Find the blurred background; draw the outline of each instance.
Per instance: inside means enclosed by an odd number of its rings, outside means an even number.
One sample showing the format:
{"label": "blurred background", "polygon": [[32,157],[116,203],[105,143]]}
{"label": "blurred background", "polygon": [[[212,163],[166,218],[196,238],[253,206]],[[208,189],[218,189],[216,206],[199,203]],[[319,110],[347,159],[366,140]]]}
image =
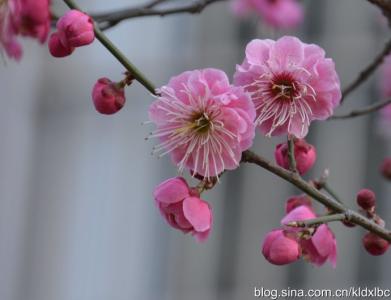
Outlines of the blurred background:
{"label": "blurred background", "polygon": [[[69,58],[53,59],[46,49],[29,40],[25,44],[25,54],[21,63],[7,62],[0,69],[0,88],[2,92],[0,121],[0,300],[146,300],[253,299],[254,287],[277,288],[348,288],[352,286],[390,288],[391,270],[391,254],[372,258],[361,247],[362,229],[346,229],[341,224],[332,224],[338,240],[339,258],[336,270],[329,265],[317,268],[301,261],[286,267],[277,267],[267,263],[260,253],[260,244],[266,233],[279,225],[286,198],[299,192],[293,187],[260,168],[248,165],[223,176],[221,184],[203,196],[214,206],[214,229],[207,244],[197,244],[194,239],[168,227],[155,208],[152,197],[153,188],[163,180],[176,175],[176,170],[167,157],[159,160],[149,154],[155,141],[143,141],[153,126],[140,124],[148,119],[147,110],[153,98],[137,83],[127,90],[127,104],[122,111],[110,118],[95,112],[89,95],[97,78],[105,76],[117,81],[122,78],[123,68],[98,42],[78,50]],[[277,38],[287,32],[273,32],[255,18],[242,22],[232,16],[226,3],[219,3],[207,8],[203,14],[137,19],[122,23],[108,32],[109,36],[157,86],[165,84],[171,76],[190,69],[213,67],[223,69],[232,77],[236,63],[243,61],[245,44],[254,38]],[[391,186],[378,175],[378,167],[383,158],[391,153],[390,143],[377,133],[376,115],[344,121],[330,121],[312,125],[308,140],[317,147],[319,158],[310,176],[319,176],[326,167],[331,171],[330,184],[347,203],[354,207],[354,196],[362,186],[376,189],[382,217],[387,221],[391,220]],[[320,44],[335,61],[344,87],[381,51],[389,33],[382,25],[377,9],[364,0],[306,0],[306,20],[297,32],[290,32],[306,42]],[[378,99],[376,76],[349,97],[338,113],[362,106]],[[100,11],[140,4],[137,0],[96,1],[80,0],[79,4],[87,10]],[[252,149],[272,160],[274,148],[281,138],[265,139],[258,136]],[[65,7],[55,2],[54,9],[60,13]]]}

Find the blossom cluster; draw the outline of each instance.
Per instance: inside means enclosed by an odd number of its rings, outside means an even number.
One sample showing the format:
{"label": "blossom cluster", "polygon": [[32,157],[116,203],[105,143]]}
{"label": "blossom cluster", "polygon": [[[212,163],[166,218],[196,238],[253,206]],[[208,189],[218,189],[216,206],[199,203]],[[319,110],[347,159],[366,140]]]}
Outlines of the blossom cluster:
{"label": "blossom cluster", "polygon": [[[303,176],[315,165],[317,154],[316,148],[305,140],[313,121],[328,119],[339,105],[342,97],[339,78],[333,61],[320,46],[306,43],[293,36],[284,36],[279,39],[253,39],[246,47],[243,61],[237,64],[235,72],[231,77],[221,70],[209,68],[187,71],[171,78],[168,83],[155,91],[155,98],[149,108],[149,119],[157,127],[146,139],[156,138],[159,142],[153,149],[153,153],[159,156],[169,155],[181,175],[187,170],[191,177],[199,180],[198,185],[191,187],[183,177],[171,178],[158,185],[154,192],[155,203],[162,216],[170,226],[186,234],[190,233],[200,242],[206,241],[210,235],[213,217],[211,205],[201,198],[201,193],[214,187],[224,171],[237,169],[242,160],[243,152],[252,147],[258,129],[259,134],[267,137],[284,136],[287,141],[276,145],[274,156],[281,172],[288,170],[295,176]],[[263,242],[261,252],[270,263],[277,265],[289,264],[302,258],[318,267],[329,261],[335,268],[337,257],[337,243],[333,232],[325,222],[306,227],[305,222],[323,217],[316,214],[309,195],[292,196],[286,203],[286,215],[281,221],[281,227],[268,233]],[[19,59],[23,53],[17,36],[30,36],[42,42],[46,41],[49,31],[51,19],[48,0],[0,0],[0,45],[10,58]],[[71,55],[77,48],[92,44],[99,31],[90,16],[73,8],[58,19],[55,32],[50,35],[48,46],[51,56],[59,58]],[[302,6],[297,0],[232,0],[232,9],[239,16],[255,10],[268,25],[281,29],[293,28],[302,22],[304,13]],[[134,75],[125,72],[125,78],[117,83],[105,77],[98,79],[91,93],[94,106],[99,113],[110,115],[119,112],[126,102],[124,88],[132,83]],[[362,214],[379,226],[384,226],[384,222],[376,213],[376,197],[372,191],[365,189],[357,193],[357,202]],[[372,233],[366,233],[362,241],[365,248],[372,255],[383,255],[389,249],[389,242]],[[384,97],[391,97],[389,79],[391,72],[391,58],[387,57],[384,64],[381,91]],[[391,179],[391,158],[381,165],[381,172],[386,178]],[[391,106],[387,106],[382,113],[384,120],[391,120]],[[312,181],[316,189],[323,188],[319,182]],[[354,226],[347,220],[340,220],[347,226]],[[327,211],[323,216],[327,216],[332,212]]]}
{"label": "blossom cluster", "polygon": [[49,0],[0,0],[0,51],[4,50],[7,55],[11,58],[18,60],[22,57],[22,47],[18,40],[18,36],[27,36],[36,39],[43,44],[46,41],[50,28],[51,17],[49,7]]}

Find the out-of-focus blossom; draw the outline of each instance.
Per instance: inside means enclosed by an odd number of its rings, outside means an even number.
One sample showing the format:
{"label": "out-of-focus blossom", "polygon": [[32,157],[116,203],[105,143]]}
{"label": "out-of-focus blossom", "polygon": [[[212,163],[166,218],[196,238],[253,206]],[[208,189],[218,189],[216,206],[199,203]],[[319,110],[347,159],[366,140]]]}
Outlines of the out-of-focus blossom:
{"label": "out-of-focus blossom", "polygon": [[51,19],[49,7],[49,0],[0,0],[0,50],[4,50],[9,57],[18,60],[22,57],[22,49],[17,36],[26,36],[34,38],[43,43],[45,42],[50,28],[50,21]]}
{"label": "out-of-focus blossom", "polygon": [[[294,155],[296,163],[296,168],[300,175],[303,175],[309,171],[313,166],[316,160],[316,150],[314,146],[308,143],[303,139],[294,139]],[[277,164],[282,167],[288,170],[289,168],[289,151],[288,143],[277,144],[275,151],[275,159]]]}
{"label": "out-of-focus blossom", "polygon": [[380,167],[380,171],[384,178],[391,180],[391,157],[388,157],[384,159]]}
{"label": "out-of-focus blossom", "polygon": [[246,56],[243,63],[237,67],[233,82],[238,86],[242,86],[250,93],[257,112],[256,123],[263,134],[270,136],[286,134],[291,134],[299,138],[305,137],[308,132],[310,123],[314,120],[325,120],[331,116],[335,107],[339,105],[341,98],[340,84],[333,60],[325,57],[325,51],[317,45],[304,43],[295,37],[285,36],[276,41],[270,40],[253,40],[246,46]]}
{"label": "out-of-focus blossom", "polygon": [[154,195],[155,202],[159,209],[161,214],[172,227],[181,231],[184,233],[191,233],[198,241],[203,242],[208,238],[212,224],[212,212],[208,203],[199,198],[199,194],[192,189],[190,189],[185,180],[181,177],[177,177],[166,180],[155,188]]}
{"label": "out-of-focus blossom", "polygon": [[247,15],[251,12],[256,12],[267,25],[279,29],[291,29],[296,27],[301,24],[304,18],[304,10],[301,4],[296,0],[233,0],[231,3],[232,10],[234,14],[240,17],[243,17]]}
{"label": "out-of-focus blossom", "polygon": [[57,32],[53,33],[50,40],[49,47],[50,52],[53,56],[58,57],[62,57],[70,55],[76,47],[80,47],[91,44],[95,38],[94,28],[92,19],[86,14],[77,10],[70,10],[63,16],[59,19],[56,26],[57,28]]}
{"label": "out-of-focus blossom", "polygon": [[163,154],[170,153],[174,163],[178,165],[180,173],[186,168],[194,174],[198,174],[206,178],[217,176],[226,169],[231,170],[237,168],[240,162],[242,152],[248,149],[252,144],[255,133],[254,121],[255,117],[255,111],[254,106],[248,94],[240,87],[231,86],[225,73],[215,69],[206,69],[185,72],[171,79],[169,83],[158,90],[159,95],[150,107],[149,112],[150,119],[156,124],[157,130],[149,137],[158,137],[162,143],[154,148],[154,152]]}
{"label": "out-of-focus blossom", "polygon": [[[380,69],[380,78],[379,85],[381,97],[384,99],[389,99],[391,96],[391,55],[388,55],[384,60],[383,64]],[[383,108],[380,112],[380,119],[378,125],[379,133],[383,136],[387,138],[391,138],[391,104]]]}

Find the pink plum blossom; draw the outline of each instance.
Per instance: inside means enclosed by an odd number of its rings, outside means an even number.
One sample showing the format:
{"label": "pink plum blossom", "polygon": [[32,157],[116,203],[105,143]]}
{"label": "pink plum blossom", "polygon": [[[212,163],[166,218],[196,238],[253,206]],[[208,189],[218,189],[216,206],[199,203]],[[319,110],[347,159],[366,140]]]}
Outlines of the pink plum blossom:
{"label": "pink plum blossom", "polygon": [[[316,150],[314,146],[308,143],[303,139],[294,139],[294,155],[297,169],[300,175],[303,175],[309,171],[313,166],[316,160]],[[277,144],[275,151],[275,159],[277,164],[282,167],[288,170],[289,168],[289,158],[288,143]]]}
{"label": "pink plum blossom", "polygon": [[170,152],[174,163],[178,165],[180,173],[186,168],[190,170],[192,174],[198,174],[207,178],[217,176],[226,169],[232,170],[238,167],[241,157],[241,153],[249,148],[252,144],[255,133],[254,121],[255,117],[255,111],[254,106],[248,94],[244,92],[243,88],[231,86],[225,73],[216,69],[204,69],[185,72],[171,79],[169,83],[158,90],[159,95],[150,107],[149,112],[150,119],[156,124],[157,128],[150,136],[160,138],[161,144],[154,148],[154,153],[161,153],[160,156]]}
{"label": "pink plum blossom", "polygon": [[199,198],[199,194],[188,186],[185,180],[181,177],[177,177],[166,180],[155,188],[154,197],[156,204],[160,210],[161,214],[172,227],[181,231],[184,233],[191,233],[198,241],[203,242],[208,238],[212,224],[212,212],[208,203]]}
{"label": "pink plum blossom", "polygon": [[[316,213],[312,209],[310,200],[303,196],[290,197],[286,206],[287,213],[280,223],[284,226],[281,229],[272,231],[266,238],[264,242],[263,253],[266,259],[273,264],[279,264],[279,262],[289,263],[295,261],[294,257],[297,253],[306,260],[317,266],[323,265],[326,261],[330,261],[333,267],[336,267],[337,249],[336,240],[333,233],[327,225],[323,224],[311,230],[304,230],[300,228],[290,226],[288,225],[294,222],[313,219],[317,217]],[[277,243],[278,247],[272,248],[271,246],[274,240],[278,241],[277,237],[283,239]],[[285,238],[295,241],[286,241]],[[299,250],[296,252],[296,243]]]}
{"label": "pink plum blossom", "polygon": [[336,265],[337,249],[336,240],[333,233],[325,223],[316,228],[316,231],[309,237],[303,236],[300,231],[295,228],[287,226],[286,225],[292,222],[313,219],[317,217],[317,216],[311,207],[305,204],[300,206],[299,206],[292,210],[282,219],[281,223],[285,226],[285,230],[290,233],[296,235],[297,240],[300,245],[303,258],[316,265],[319,266],[323,265],[328,259],[334,268]]}
{"label": "pink plum blossom", "polygon": [[125,95],[124,88],[121,84],[116,83],[107,78],[100,78],[96,83],[93,88],[92,93],[92,97],[94,105],[97,111],[103,114],[110,115],[115,113],[122,109],[126,101]]}
{"label": "pink plum blossom", "polygon": [[291,134],[301,139],[307,135],[310,124],[313,120],[324,120],[331,116],[335,107],[339,105],[341,98],[340,84],[333,60],[325,57],[325,50],[314,44],[307,44],[294,37],[285,36],[276,41],[270,40],[253,40],[246,46],[246,56],[243,63],[237,67],[234,77],[234,83],[245,88],[250,93],[257,112],[256,122],[262,133],[268,136]]}
{"label": "pink plum blossom", "polygon": [[18,60],[22,57],[22,49],[17,36],[28,36],[36,39],[42,43],[46,41],[47,36],[50,29],[50,21],[51,19],[49,7],[49,0],[0,0],[0,50],[4,50],[9,57]]}
{"label": "pink plum blossom", "polygon": [[253,11],[257,13],[262,19],[265,23],[272,27],[282,29],[290,29],[296,27],[302,23],[304,16],[304,11],[302,5],[296,0],[233,0],[231,6],[233,11],[235,15],[242,17],[248,14]]}
{"label": "pink plum blossom", "polygon": [[61,17],[57,23],[57,32],[53,33],[50,38],[49,47],[50,53],[55,57],[62,57],[70,55],[74,50],[74,48],[84,46],[92,43],[95,38],[94,27],[92,19],[86,14],[77,10],[69,10],[65,15]]}
{"label": "pink plum blossom", "polygon": [[277,229],[268,233],[265,238],[263,242],[262,249],[262,253],[267,260],[271,263],[277,265],[283,265],[291,263],[299,259],[301,254],[300,249],[298,242],[294,239],[286,235],[284,231],[285,230]]}

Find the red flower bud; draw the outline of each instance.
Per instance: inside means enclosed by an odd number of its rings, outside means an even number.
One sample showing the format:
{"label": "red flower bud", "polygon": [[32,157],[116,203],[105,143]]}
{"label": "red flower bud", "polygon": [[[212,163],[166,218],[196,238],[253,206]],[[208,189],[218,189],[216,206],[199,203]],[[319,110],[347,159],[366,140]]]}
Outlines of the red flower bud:
{"label": "red flower bud", "polygon": [[53,33],[50,37],[48,45],[49,45],[49,50],[52,56],[57,57],[65,57],[70,55],[74,50],[74,48],[66,46],[63,45],[60,40],[58,33]]}
{"label": "red flower bud", "polygon": [[383,255],[388,249],[389,247],[389,242],[384,239],[373,233],[369,232],[363,238],[363,244],[368,253],[375,256]]}
{"label": "red flower bud", "polygon": [[312,208],[312,203],[311,199],[308,195],[304,194],[300,195],[298,195],[290,197],[287,201],[285,207],[286,214],[288,214],[293,210],[298,207],[304,205],[310,208]]}
{"label": "red flower bud", "polygon": [[[295,139],[294,144],[294,154],[296,162],[296,166],[299,173],[302,175],[309,171],[313,166],[316,160],[316,150],[314,146],[308,143],[303,139]],[[285,169],[289,169],[288,143],[284,143],[276,146],[275,153],[275,159],[277,164]]]}
{"label": "red flower bud", "polygon": [[375,206],[376,202],[376,197],[373,191],[372,191],[368,189],[363,189],[359,191],[357,195],[357,204],[363,209],[367,211],[373,210]]}
{"label": "red flower bud", "polygon": [[97,111],[103,114],[113,114],[119,111],[124,105],[126,100],[124,90],[120,85],[114,82],[107,78],[100,78],[96,83],[93,89],[92,93],[92,97],[94,105]]}

